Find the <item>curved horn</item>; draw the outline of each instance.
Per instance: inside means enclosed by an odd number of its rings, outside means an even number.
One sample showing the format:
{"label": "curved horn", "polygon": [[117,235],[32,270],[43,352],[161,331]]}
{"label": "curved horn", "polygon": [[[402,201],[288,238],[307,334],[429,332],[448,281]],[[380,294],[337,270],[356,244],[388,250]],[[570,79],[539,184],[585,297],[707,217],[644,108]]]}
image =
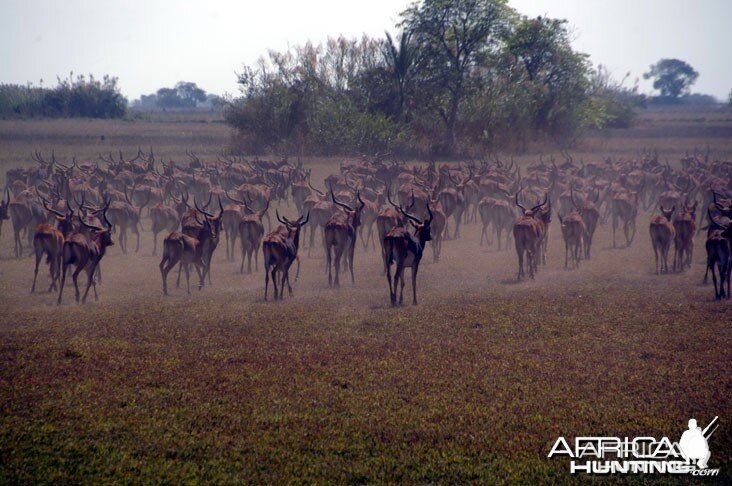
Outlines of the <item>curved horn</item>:
{"label": "curved horn", "polygon": [[330,192],[333,203],[346,209],[351,212],[355,211],[349,206],[348,205],[338,201],[335,197],[335,195],[332,189],[332,187],[329,187]]}
{"label": "curved horn", "polygon": [[310,181],[310,178],[308,177],[307,181],[310,188],[315,191],[321,196],[325,196],[325,193],[319,190],[313,186],[312,185]]}
{"label": "curved horn", "polygon": [[84,220],[83,217],[79,217],[79,219],[82,225],[95,231],[99,232],[103,231],[103,228],[102,228],[92,225],[87,224]]}
{"label": "curved horn", "polygon": [[541,203],[537,205],[532,208],[532,212],[537,210],[539,209],[547,203],[548,197],[548,193],[545,193],[545,197],[544,202]]}
{"label": "curved horn", "polygon": [[522,206],[519,202],[518,198],[520,190],[515,194],[515,203],[524,213],[527,212],[526,208]]}
{"label": "curved horn", "polygon": [[206,211],[200,208],[197,203],[196,197],[194,195],[194,205],[196,210],[209,217],[214,217],[213,214],[209,213]]}
{"label": "curved horn", "polygon": [[236,199],[229,195],[228,190],[225,191],[225,196],[231,201],[244,206],[245,206],[246,208],[247,204],[245,201]]}
{"label": "curved horn", "polygon": [[289,227],[290,225],[289,223],[281,218],[278,212],[278,209],[276,209],[276,217],[279,222]]}
{"label": "curved horn", "polygon": [[52,208],[48,207],[48,201],[39,194],[40,199],[41,198],[44,208],[48,211],[58,216],[59,217],[64,218],[67,216]]}
{"label": "curved horn", "polygon": [[390,195],[390,191],[387,191],[387,199],[390,204],[396,209],[400,209],[399,208],[391,199]]}

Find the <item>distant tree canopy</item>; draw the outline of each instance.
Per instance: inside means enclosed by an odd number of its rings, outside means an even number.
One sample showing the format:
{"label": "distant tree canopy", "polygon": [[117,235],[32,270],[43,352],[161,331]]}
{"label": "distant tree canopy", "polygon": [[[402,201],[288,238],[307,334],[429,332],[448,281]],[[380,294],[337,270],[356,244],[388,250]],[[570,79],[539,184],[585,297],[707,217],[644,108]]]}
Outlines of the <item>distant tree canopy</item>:
{"label": "distant tree canopy", "polygon": [[121,94],[117,85],[117,78],[105,75],[100,81],[92,75],[87,76],[79,75],[75,79],[72,72],[67,80],[58,78],[58,85],[54,88],[48,88],[7,84],[0,85],[0,116],[21,117],[37,116],[52,117],[79,117],[102,118],[116,118],[124,116],[126,111],[127,101]]}
{"label": "distant tree canopy", "polygon": [[196,83],[190,82],[180,81],[172,88],[160,88],[156,93],[148,95],[142,95],[137,106],[151,108],[155,107],[159,108],[174,109],[194,108],[201,104],[207,103],[209,97],[204,90],[198,87]]}
{"label": "distant tree canopy", "polygon": [[505,146],[520,146],[532,138],[551,137],[569,140],[585,127],[629,125],[633,118],[632,105],[638,101],[637,93],[611,81],[606,72],[599,80],[585,55],[572,50],[565,20],[530,18],[518,14],[503,0],[423,0],[402,13],[398,34],[380,39],[329,39],[324,46],[302,45],[284,52],[273,52],[237,75],[241,96],[226,103],[225,120],[239,130],[243,149],[251,152],[275,151],[321,153],[371,153],[388,150],[416,154],[462,154],[472,150]]}
{"label": "distant tree canopy", "polygon": [[699,73],[691,66],[685,62],[678,59],[661,59],[655,64],[650,66],[649,72],[643,75],[645,79],[654,79],[653,85],[654,89],[659,90],[662,97],[678,98],[682,95],[689,93],[690,88],[695,82],[698,77]]}

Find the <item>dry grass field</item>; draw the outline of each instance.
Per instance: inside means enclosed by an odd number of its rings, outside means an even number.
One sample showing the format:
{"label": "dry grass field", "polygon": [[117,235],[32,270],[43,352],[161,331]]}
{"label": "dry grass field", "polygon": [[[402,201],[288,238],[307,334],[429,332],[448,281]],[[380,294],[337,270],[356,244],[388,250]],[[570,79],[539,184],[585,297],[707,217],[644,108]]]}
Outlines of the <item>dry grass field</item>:
{"label": "dry grass field", "polygon": [[[0,240],[0,483],[63,482],[225,483],[502,482],[541,483],[586,482],[587,476],[570,476],[568,460],[546,457],[557,436],[679,437],[691,416],[705,424],[718,414],[721,425],[710,441],[710,467],[721,468],[717,482],[729,484],[732,468],[732,301],[714,302],[711,285],[701,286],[705,257],[703,235],[696,239],[692,269],[682,274],[654,275],[648,228],[649,212],[638,217],[638,233],[632,247],[613,249],[610,225],[601,226],[595,238],[593,256],[576,270],[564,270],[564,247],[555,216],[550,231],[548,262],[533,281],[516,282],[516,252],[479,246],[479,225],[462,227],[462,239],[445,241],[441,262],[433,263],[430,247],[419,273],[419,306],[391,307],[377,251],[357,246],[354,286],[344,277],[341,289],[328,289],[322,249],[302,250],[302,268],[291,299],[263,302],[264,273],[239,274],[239,262],[227,262],[222,240],[212,269],[213,285],[187,296],[170,275],[171,296],[163,298],[157,257],[151,256],[152,235],[144,231],[140,253],[123,255],[115,245],[104,259],[100,300],[78,307],[67,290],[62,307],[55,307],[55,295],[31,292],[33,259],[13,259],[11,222],[5,222]],[[160,157],[185,160],[185,149],[212,155],[230,142],[228,127],[212,119],[174,120],[157,119],[131,121],[0,121],[0,169],[31,163],[29,155],[36,148],[65,157],[95,158],[98,153],[152,146]],[[634,155],[643,148],[656,148],[673,163],[688,149],[708,146],[721,158],[732,159],[732,113],[728,111],[687,111],[643,113],[638,128],[589,135],[573,153],[585,160]],[[308,158],[315,182],[338,170],[338,159]],[[49,283],[46,269],[38,277],[42,289]],[[279,206],[280,212],[294,217],[294,207]]]}

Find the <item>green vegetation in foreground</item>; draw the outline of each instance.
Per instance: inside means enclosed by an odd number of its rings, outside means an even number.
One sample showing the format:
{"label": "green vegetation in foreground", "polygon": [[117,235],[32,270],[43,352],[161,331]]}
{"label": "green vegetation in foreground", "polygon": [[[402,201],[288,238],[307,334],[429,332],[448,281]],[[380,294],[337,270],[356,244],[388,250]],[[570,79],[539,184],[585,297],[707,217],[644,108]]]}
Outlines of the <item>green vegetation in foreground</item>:
{"label": "green vegetation in foreground", "polygon": [[[730,417],[729,326],[704,303],[668,306],[594,282],[568,293],[555,289],[535,290],[508,298],[489,297],[475,304],[476,294],[412,308],[374,310],[366,319],[340,306],[338,299],[291,301],[282,305],[239,303],[223,297],[185,304],[160,300],[80,308],[70,307],[49,323],[40,318],[54,310],[15,310],[2,317],[0,357],[0,431],[0,482],[112,481],[174,482],[418,482],[585,482],[586,477],[569,477],[567,461],[546,459],[549,448],[558,435],[679,435],[691,413],[700,418]],[[729,479],[731,435],[724,422],[712,441],[712,464],[723,472],[717,481]]]}

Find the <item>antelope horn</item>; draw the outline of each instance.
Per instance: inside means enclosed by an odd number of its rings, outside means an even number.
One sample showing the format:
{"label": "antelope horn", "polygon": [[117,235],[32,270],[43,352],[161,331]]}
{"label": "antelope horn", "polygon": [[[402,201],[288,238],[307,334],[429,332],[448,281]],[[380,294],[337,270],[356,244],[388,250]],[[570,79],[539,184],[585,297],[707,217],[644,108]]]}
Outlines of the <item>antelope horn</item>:
{"label": "antelope horn", "polygon": [[64,218],[67,216],[63,214],[52,208],[51,208],[47,205],[48,201],[39,194],[39,196],[43,203],[44,208],[48,211],[60,217]]}
{"label": "antelope horn", "polygon": [[544,202],[541,203],[537,205],[532,208],[532,212],[535,211],[543,206],[547,203],[548,199],[548,193],[545,193],[545,197]]}
{"label": "antelope horn", "polygon": [[312,185],[310,181],[310,177],[308,177],[307,181],[310,188],[315,191],[321,196],[325,196],[325,193],[324,193],[313,186]]}
{"label": "antelope horn", "polygon": [[348,210],[349,211],[353,212],[354,210],[349,206],[348,205],[338,201],[335,197],[332,187],[331,185],[329,188],[331,195],[332,200],[335,204],[340,206]]}
{"label": "antelope horn", "polygon": [[194,205],[196,210],[209,217],[214,217],[213,214],[209,213],[203,209],[202,209],[198,206],[196,197],[194,195]]}
{"label": "antelope horn", "polygon": [[229,190],[225,191],[225,194],[228,199],[238,204],[240,204],[246,207],[247,205],[247,203],[245,201],[236,199],[231,196],[228,192],[228,191]]}
{"label": "antelope horn", "polygon": [[287,221],[282,219],[279,214],[278,211],[278,209],[276,209],[276,217],[279,222],[289,227],[290,225]]}
{"label": "antelope horn", "polygon": [[518,207],[522,209],[524,213],[527,212],[526,208],[522,206],[519,202],[518,198],[520,190],[515,194],[515,203]]}

